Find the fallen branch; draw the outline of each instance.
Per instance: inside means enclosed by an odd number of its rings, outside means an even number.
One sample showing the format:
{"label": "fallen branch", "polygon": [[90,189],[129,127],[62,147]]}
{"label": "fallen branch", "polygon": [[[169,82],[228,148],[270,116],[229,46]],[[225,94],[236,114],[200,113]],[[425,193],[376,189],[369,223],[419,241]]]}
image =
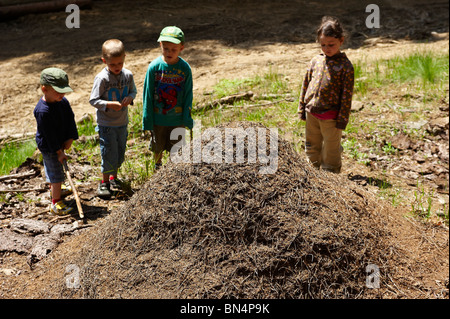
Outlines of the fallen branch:
{"label": "fallen branch", "polygon": [[67,215],[57,216],[50,220],[49,223],[52,223],[58,220],[65,219],[71,217],[76,218],[70,214]]}
{"label": "fallen branch", "polygon": [[35,135],[35,133],[25,133],[21,134],[17,134],[4,136],[0,136],[0,145],[8,144],[9,143],[22,142],[27,140],[31,140]]}
{"label": "fallen branch", "polygon": [[34,171],[30,171],[28,172],[15,174],[7,175],[0,176],[0,181],[11,179],[23,179],[23,178],[32,176],[36,174],[36,172]]}
{"label": "fallen branch", "polygon": [[40,187],[42,188],[37,188],[31,189],[33,188],[27,189],[2,189],[1,188],[0,193],[11,193],[9,192],[17,193],[34,192],[32,191],[40,192],[48,190],[46,189],[48,188],[44,188]]}
{"label": "fallen branch", "polygon": [[244,93],[227,96],[217,100],[215,100],[211,102],[205,103],[200,106],[199,106],[195,109],[199,111],[204,111],[209,110],[221,105],[226,104],[232,104],[236,102],[237,101],[243,100],[247,100],[254,96],[254,92],[249,91],[245,93]]}
{"label": "fallen branch", "polygon": [[27,217],[29,218],[33,218],[40,215],[48,212],[48,208],[44,209],[42,209],[42,210],[33,214]]}
{"label": "fallen branch", "polygon": [[277,104],[282,102],[286,100],[287,99],[282,99],[282,100],[267,102],[266,103],[254,104],[239,106],[232,105],[230,106],[226,106],[226,108],[232,108],[239,107],[244,109],[248,108],[257,107],[267,106]]}

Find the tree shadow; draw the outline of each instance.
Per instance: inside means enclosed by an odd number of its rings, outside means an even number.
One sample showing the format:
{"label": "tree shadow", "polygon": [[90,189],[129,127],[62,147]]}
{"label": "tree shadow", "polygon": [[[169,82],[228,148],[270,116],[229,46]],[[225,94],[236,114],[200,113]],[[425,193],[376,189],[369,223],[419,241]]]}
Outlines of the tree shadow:
{"label": "tree shadow", "polygon": [[[84,217],[82,221],[85,223],[88,221],[92,221],[92,222],[103,218],[110,214],[110,209],[109,211],[108,207],[100,206],[87,205],[82,203],[81,205],[83,210],[84,216]],[[71,212],[72,216],[78,220],[82,220],[79,216],[78,210],[76,206],[75,206],[73,211]]]}
{"label": "tree shadow", "polygon": [[348,176],[349,180],[353,181],[362,186],[365,186],[370,185],[375,186],[381,189],[384,189],[391,188],[393,185],[387,181],[372,177],[368,176],[364,176],[359,174],[353,175],[351,172]]}
{"label": "tree shadow", "polygon": [[[178,25],[185,32],[187,43],[215,40],[227,46],[249,50],[256,46],[272,43],[290,43],[295,44],[315,42],[315,31],[323,15],[333,15],[339,17],[348,34],[346,46],[350,48],[358,48],[364,45],[367,38],[374,37],[388,38],[393,40],[405,38],[420,41],[429,40],[431,31],[448,32],[448,1],[441,0],[431,1],[424,0],[398,1],[381,0],[376,2],[380,9],[380,28],[368,29],[365,22],[368,15],[366,8],[372,0],[332,1],[319,0],[315,1],[297,0],[275,1],[267,0],[239,1],[235,0],[225,1],[212,0],[190,1],[186,0],[178,1],[176,6],[164,1],[120,1],[102,0],[93,2],[91,9],[81,9],[80,14],[80,28],[68,29],[64,23],[68,15],[64,10],[56,12],[30,14],[6,21],[0,22],[0,34],[5,45],[0,54],[0,61],[40,53],[46,53],[35,63],[29,63],[23,67],[26,72],[40,72],[44,65],[58,64],[72,64],[86,60],[98,65],[102,43],[108,38],[120,38],[129,52],[139,50],[151,50],[158,47],[157,40],[160,30],[166,25]],[[194,60],[204,64],[214,59],[217,48],[207,47],[194,53],[200,57]]]}

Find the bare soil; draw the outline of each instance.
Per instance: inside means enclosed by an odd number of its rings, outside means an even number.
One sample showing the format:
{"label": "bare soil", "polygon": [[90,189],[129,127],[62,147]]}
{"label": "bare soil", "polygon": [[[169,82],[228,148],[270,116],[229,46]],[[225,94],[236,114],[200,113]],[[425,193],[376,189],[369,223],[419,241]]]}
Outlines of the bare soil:
{"label": "bare soil", "polygon": [[[308,60],[319,51],[314,41],[314,31],[321,17],[326,14],[339,16],[348,33],[345,51],[351,60],[385,58],[425,48],[435,51],[448,52],[448,1],[377,1],[381,11],[381,29],[369,29],[365,27],[366,7],[370,1],[264,1],[180,1],[175,9],[171,3],[159,1],[138,1],[116,2],[95,0],[92,9],[81,11],[81,28],[68,30],[65,26],[66,13],[60,12],[26,16],[0,23],[0,32],[3,45],[0,54],[0,138],[17,137],[35,133],[35,126],[32,111],[41,94],[38,82],[41,69],[52,66],[61,67],[68,72],[74,92],[67,96],[78,120],[86,113],[95,113],[88,101],[94,76],[101,70],[100,52],[101,44],[110,37],[123,40],[127,49],[126,65],[134,74],[138,92],[137,100],[142,101],[141,89],[148,63],[160,54],[156,40],[161,29],[167,25],[178,25],[185,31],[187,43],[183,55],[193,69],[195,102],[202,102],[220,79],[244,78],[275,70],[299,88]],[[394,221],[390,225],[399,245],[408,251],[409,261],[399,266],[406,281],[415,283],[405,294],[386,294],[392,298],[448,298],[448,228],[439,221],[423,224],[412,219],[397,218],[405,215],[409,208],[401,206],[389,211]],[[368,191],[375,193],[379,190],[373,182],[381,169],[392,176],[390,183],[410,188],[413,199],[417,178],[423,171],[414,156],[426,146],[411,142],[404,150],[401,162],[391,165],[383,164],[383,160],[375,160],[372,166],[362,166],[346,156],[342,174]],[[32,298],[41,295],[46,283],[36,279],[40,262],[34,265],[27,263],[27,253],[0,252],[0,298]],[[436,191],[436,196],[448,206],[448,120],[442,130],[430,138],[430,152],[436,160],[425,162],[430,172],[427,186]],[[9,229],[9,222],[15,218],[36,218],[52,224],[64,223],[70,224],[77,219],[76,214],[63,220],[47,214],[46,201],[31,201],[26,205],[20,202],[0,206],[1,230]],[[90,224],[95,224],[128,200],[127,196],[106,201],[95,197],[96,181],[81,183],[79,190]],[[8,182],[9,187],[44,188],[40,164],[31,160],[13,173],[36,172],[32,178]],[[54,253],[75,254],[84,237],[68,235],[61,238],[62,243]],[[77,179],[98,175],[97,168],[89,167],[80,160],[73,167]],[[429,117],[430,121],[448,117],[448,91],[447,98]],[[366,107],[360,112],[375,121],[381,116]],[[28,192],[30,198],[48,198],[48,192]],[[47,264],[52,261],[53,252],[46,257]],[[386,98],[380,91],[380,101]]]}

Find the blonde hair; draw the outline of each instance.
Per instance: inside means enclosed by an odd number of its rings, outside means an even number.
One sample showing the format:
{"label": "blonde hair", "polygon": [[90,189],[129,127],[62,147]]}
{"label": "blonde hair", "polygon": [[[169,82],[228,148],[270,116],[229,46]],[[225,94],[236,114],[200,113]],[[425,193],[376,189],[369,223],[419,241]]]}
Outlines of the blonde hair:
{"label": "blonde hair", "polygon": [[107,60],[113,57],[119,57],[125,54],[125,49],[123,44],[120,40],[116,39],[112,39],[105,41],[102,46],[102,57]]}

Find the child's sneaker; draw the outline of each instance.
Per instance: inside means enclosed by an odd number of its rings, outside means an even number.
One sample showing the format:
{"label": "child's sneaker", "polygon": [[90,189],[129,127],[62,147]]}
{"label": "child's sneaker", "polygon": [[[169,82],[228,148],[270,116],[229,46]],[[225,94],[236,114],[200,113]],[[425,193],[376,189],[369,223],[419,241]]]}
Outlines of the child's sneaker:
{"label": "child's sneaker", "polygon": [[107,197],[111,196],[110,185],[110,183],[102,182],[101,182],[98,187],[97,194],[98,192],[98,196],[103,197]]}
{"label": "child's sneaker", "polygon": [[62,184],[61,187],[61,198],[67,197],[67,196],[72,194],[72,190],[71,186],[68,186],[64,184]]}
{"label": "child's sneaker", "polygon": [[110,190],[114,192],[117,192],[122,191],[122,183],[119,179],[115,178],[111,179],[110,180]]}
{"label": "child's sneaker", "polygon": [[111,196],[110,187],[110,183],[101,182],[98,187],[97,193],[99,197],[109,197]]}
{"label": "child's sneaker", "polygon": [[51,206],[50,210],[53,214],[60,215],[66,215],[72,211],[73,209],[73,208],[66,205],[63,200],[60,201],[54,204],[51,204]]}

